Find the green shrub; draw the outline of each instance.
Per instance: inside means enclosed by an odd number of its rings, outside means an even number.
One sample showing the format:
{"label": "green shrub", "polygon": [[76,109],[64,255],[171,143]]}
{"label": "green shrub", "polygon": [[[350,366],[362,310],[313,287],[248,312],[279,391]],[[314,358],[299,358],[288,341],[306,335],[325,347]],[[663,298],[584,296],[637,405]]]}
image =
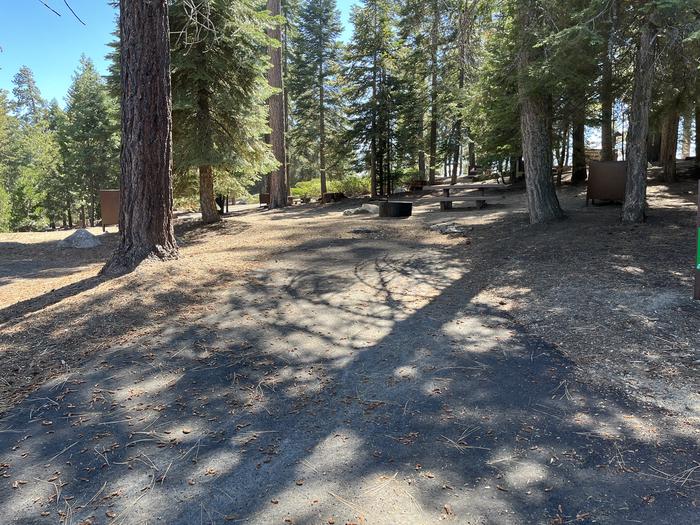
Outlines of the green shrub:
{"label": "green shrub", "polygon": [[343,179],[339,180],[330,181],[329,188],[332,193],[342,193],[349,197],[356,197],[371,194],[371,180],[369,177],[365,177],[353,174],[345,176]]}
{"label": "green shrub", "polygon": [[[354,175],[348,175],[339,180],[329,180],[327,187],[329,193],[342,193],[349,197],[356,197],[366,195],[371,193],[371,187],[370,178],[352,174]],[[321,185],[320,178],[310,180],[298,182],[291,190],[292,194],[296,198],[321,198]]]}

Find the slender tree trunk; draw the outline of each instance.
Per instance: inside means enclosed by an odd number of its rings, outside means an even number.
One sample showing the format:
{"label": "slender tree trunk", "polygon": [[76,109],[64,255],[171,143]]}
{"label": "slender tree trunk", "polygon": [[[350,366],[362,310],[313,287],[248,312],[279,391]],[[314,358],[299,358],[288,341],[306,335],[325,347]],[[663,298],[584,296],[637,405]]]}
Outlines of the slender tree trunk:
{"label": "slender tree trunk", "polygon": [[372,197],[380,196],[382,192],[379,186],[381,179],[377,168],[380,163],[377,138],[378,132],[377,99],[378,94],[377,83],[377,62],[378,58],[375,52],[373,56],[372,79],[372,128],[370,168],[371,178],[371,185]]}
{"label": "slender tree trunk", "polygon": [[693,129],[693,125],[692,112],[688,110],[683,117],[683,130],[682,153],[682,158],[685,159],[691,156],[692,137]]}
{"label": "slender tree trunk", "polygon": [[677,180],[676,173],[676,156],[678,144],[678,136],[680,115],[678,111],[674,109],[664,116],[662,128],[661,141],[661,160],[663,164],[664,172],[663,178],[665,182],[674,182]]}
{"label": "slender tree trunk", "polygon": [[647,164],[647,136],[649,129],[649,116],[651,103],[654,74],[655,44],[658,29],[650,22],[646,22],[642,29],[636,60],[632,99],[630,108],[628,141],[627,148],[628,168],[625,200],[623,208],[622,219],[624,223],[638,223],[645,221],[646,211]]}
{"label": "slender tree trunk", "polygon": [[424,126],[424,114],[421,109],[421,113],[419,121],[419,134],[417,138],[419,147],[418,157],[418,161],[419,179],[425,181],[426,179],[426,160],[425,149]]}
{"label": "slender tree trunk", "polygon": [[459,142],[455,144],[452,162],[452,172],[451,179],[453,184],[456,183],[459,175],[460,162],[461,152],[461,146]]}
{"label": "slender tree trunk", "polygon": [[613,126],[613,106],[614,102],[613,89],[613,73],[610,46],[610,34],[608,29],[605,36],[605,52],[603,58],[601,86],[600,92],[601,114],[601,147],[602,145],[601,158],[602,161],[614,161]]}
{"label": "slender tree trunk", "polygon": [[[271,130],[270,141],[273,153],[279,165],[277,169],[268,175],[268,188],[270,195],[270,209],[286,207],[288,201],[287,197],[288,193],[286,182],[286,156],[284,99],[283,92],[284,86],[282,74],[282,54],[281,47],[270,47],[272,66],[268,73],[268,80],[270,85],[280,91],[269,98],[270,125]],[[281,16],[281,0],[267,0],[267,8],[273,16]],[[281,25],[277,24],[268,31],[269,37],[281,42]]]}
{"label": "slender tree trunk", "polygon": [[650,163],[656,163],[661,162],[662,156],[662,131],[655,129],[650,129],[648,133],[647,144],[647,161]]}
{"label": "slender tree trunk", "polygon": [[435,184],[437,166],[438,114],[438,63],[437,65],[438,55],[439,21],[439,8],[437,0],[432,0],[432,17],[431,40],[430,46],[431,52],[431,89],[430,93],[431,103],[430,130],[430,153],[429,184]]}
{"label": "slender tree trunk", "polygon": [[568,145],[569,125],[569,120],[563,123],[563,127],[561,131],[560,147],[556,150],[557,166],[557,186],[561,186],[565,162],[566,154],[566,149]]}
{"label": "slender tree trunk", "polygon": [[[695,167],[696,175],[700,178],[700,102],[698,102],[695,108]],[[700,93],[697,95],[700,99]],[[700,88],[697,88],[699,92]]]}
{"label": "slender tree trunk", "polygon": [[577,108],[573,114],[572,138],[573,162],[571,184],[580,184],[585,182],[587,178],[587,170],[585,152],[585,111],[581,108]]}
{"label": "slender tree trunk", "polygon": [[321,190],[322,198],[327,192],[326,167],[326,154],[325,150],[326,144],[325,117],[325,90],[323,74],[322,71],[319,76],[319,156],[320,168]]}
{"label": "slender tree trunk", "polygon": [[470,140],[468,144],[469,169],[470,173],[472,171],[471,170],[475,168],[477,164],[476,162],[475,151],[475,144],[474,142]]}
{"label": "slender tree trunk", "polygon": [[[212,165],[199,165],[199,187],[200,209],[203,223],[208,224],[220,221],[221,217],[217,211],[216,201],[214,191],[214,174]],[[202,135],[205,150],[208,155],[213,153],[214,149],[212,141],[213,127],[212,119],[210,111],[210,93],[206,87],[200,87],[197,97],[197,117],[199,131]]]}
{"label": "slender tree trunk", "polygon": [[534,22],[531,17],[533,6],[531,1],[522,1],[519,5],[519,21],[522,33],[519,52],[518,71],[522,144],[525,168],[525,175],[529,215],[531,224],[546,222],[562,218],[564,214],[559,203],[552,177],[551,116],[551,99],[532,85],[534,80],[530,76],[531,55],[534,51],[533,47],[531,26]]}

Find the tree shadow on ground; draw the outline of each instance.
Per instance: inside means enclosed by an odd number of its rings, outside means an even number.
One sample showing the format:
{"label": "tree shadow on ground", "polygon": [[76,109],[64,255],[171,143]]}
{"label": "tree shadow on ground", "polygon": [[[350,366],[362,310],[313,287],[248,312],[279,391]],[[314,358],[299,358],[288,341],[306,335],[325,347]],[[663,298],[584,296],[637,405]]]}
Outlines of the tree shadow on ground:
{"label": "tree shadow on ground", "polygon": [[102,246],[94,249],[78,249],[62,248],[58,246],[59,240],[34,243],[6,242],[0,242],[0,286],[7,285],[18,279],[42,279],[65,276],[79,271],[92,264],[103,262],[109,255],[116,245],[118,235],[111,233],[99,236]]}
{"label": "tree shadow on ground", "polygon": [[[132,523],[161,519],[164,523],[361,523],[552,523],[689,522],[696,512],[698,477],[692,469],[698,443],[681,430],[667,435],[655,434],[654,413],[615,392],[595,392],[575,379],[573,364],[548,343],[525,333],[507,314],[481,302],[479,296],[499,268],[498,259],[465,257],[461,249],[388,239],[341,239],[303,243],[230,288],[219,307],[194,323],[178,324],[177,312],[188,291],[176,298],[167,293],[155,299],[178,305],[167,329],[132,344],[103,351],[78,371],[52,381],[0,422],[0,467],[6,475],[0,503],[11,523],[43,523],[42,511],[72,524],[93,516],[96,521]],[[147,306],[127,304],[142,323],[151,322]]]}

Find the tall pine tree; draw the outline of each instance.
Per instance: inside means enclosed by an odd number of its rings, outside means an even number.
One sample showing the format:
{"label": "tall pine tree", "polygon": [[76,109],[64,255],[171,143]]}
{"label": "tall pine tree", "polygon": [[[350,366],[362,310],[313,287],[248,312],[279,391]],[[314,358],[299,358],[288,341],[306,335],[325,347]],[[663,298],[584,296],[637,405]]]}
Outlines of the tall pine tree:
{"label": "tall pine tree", "polygon": [[388,0],[364,0],[361,5],[353,8],[351,19],[354,29],[352,39],[347,50],[348,72],[348,95],[354,110],[350,118],[352,126],[350,136],[361,157],[361,165],[370,169],[372,196],[391,194],[394,182],[393,163],[394,158],[396,107],[393,93],[397,82],[395,58],[396,54],[395,13],[394,4]]}
{"label": "tall pine tree", "polygon": [[83,220],[89,221],[94,227],[98,213],[98,198],[100,189],[117,187],[119,137],[117,133],[117,108],[102,78],[96,70],[92,61],[83,55],[68,92],[65,123],[60,132],[66,176],[70,179],[70,186],[80,208]]}
{"label": "tall pine tree", "polygon": [[178,173],[185,173],[193,168],[199,171],[199,194],[203,222],[208,223],[220,221],[215,202],[215,178],[223,174],[255,174],[267,172],[275,166],[263,137],[268,130],[266,100],[270,93],[266,78],[268,59],[265,50],[270,42],[265,33],[269,17],[258,9],[259,3],[253,0],[210,0],[201,4],[194,12],[184,0],[174,0],[170,12],[172,61],[172,74],[175,168]]}
{"label": "tall pine tree", "polygon": [[[293,42],[294,53],[291,70],[289,90],[293,101],[292,119],[294,123],[292,138],[297,160],[307,160],[301,170],[320,175],[322,195],[327,192],[327,179],[329,172],[340,172],[336,169],[343,165],[342,158],[332,154],[339,151],[344,129],[344,110],[340,82],[340,69],[341,49],[338,39],[342,31],[340,16],[335,0],[306,0],[300,9],[297,30]],[[329,167],[329,152],[331,157]]]}

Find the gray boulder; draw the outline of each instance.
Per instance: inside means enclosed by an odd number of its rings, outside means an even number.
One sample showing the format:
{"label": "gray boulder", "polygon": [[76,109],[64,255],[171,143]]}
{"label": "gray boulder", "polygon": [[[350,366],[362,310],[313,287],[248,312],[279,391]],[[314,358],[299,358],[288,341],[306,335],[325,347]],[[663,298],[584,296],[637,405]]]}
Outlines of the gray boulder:
{"label": "gray boulder", "polygon": [[88,249],[99,247],[102,243],[98,238],[85,229],[79,229],[71,235],[58,243],[58,248]]}

